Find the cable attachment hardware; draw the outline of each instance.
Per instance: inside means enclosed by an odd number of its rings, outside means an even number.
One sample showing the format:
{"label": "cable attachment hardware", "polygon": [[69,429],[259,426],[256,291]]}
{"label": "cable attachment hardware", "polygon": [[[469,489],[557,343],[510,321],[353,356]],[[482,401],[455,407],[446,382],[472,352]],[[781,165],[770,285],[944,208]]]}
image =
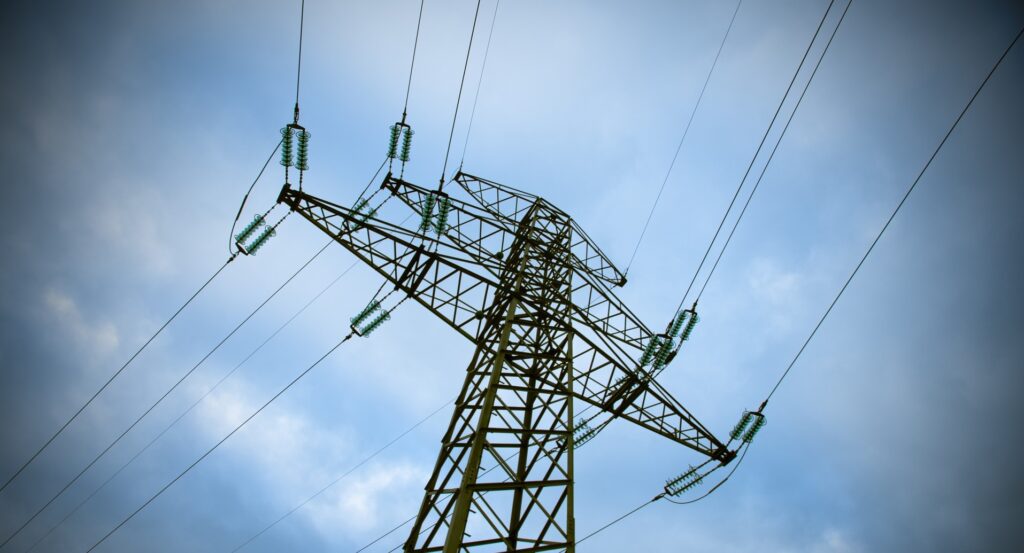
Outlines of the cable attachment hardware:
{"label": "cable attachment hardware", "polygon": [[699,474],[697,468],[691,466],[689,470],[672,479],[667,480],[663,491],[668,495],[673,496],[677,496],[689,490],[698,485],[702,482],[704,475]]}
{"label": "cable attachment hardware", "polygon": [[730,433],[730,437],[734,440],[741,439],[745,443],[751,443],[753,439],[757,434],[766,424],[766,418],[759,412],[755,412],[745,411],[741,418],[734,427]]}
{"label": "cable attachment hardware", "polygon": [[[351,324],[350,327],[357,335],[364,337],[370,334],[385,322],[390,319],[390,311],[382,310],[379,300],[373,300],[362,310],[355,316],[350,319]],[[370,316],[379,312],[370,322],[360,327]]]}

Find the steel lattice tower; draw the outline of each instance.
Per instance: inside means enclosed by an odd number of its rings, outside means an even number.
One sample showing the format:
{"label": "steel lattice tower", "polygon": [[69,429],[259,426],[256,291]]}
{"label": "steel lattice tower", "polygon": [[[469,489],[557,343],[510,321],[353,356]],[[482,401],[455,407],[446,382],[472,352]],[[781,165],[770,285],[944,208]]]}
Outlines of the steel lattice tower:
{"label": "steel lattice tower", "polygon": [[[423,217],[420,227],[411,229],[376,218],[376,211],[346,208],[292,189],[286,184],[279,198],[412,298],[476,345],[417,518],[404,548],[405,552],[512,551],[574,550],[573,485],[573,452],[576,429],[574,403],[580,401],[605,419],[598,430],[612,418],[626,419],[715,460],[728,462],[733,454],[654,379],[641,361],[644,349],[667,336],[654,334],[609,290],[626,280],[573,219],[542,198],[461,172],[454,177],[465,200],[417,186],[388,174],[380,187]],[[436,204],[445,205],[444,216],[432,214]]]}

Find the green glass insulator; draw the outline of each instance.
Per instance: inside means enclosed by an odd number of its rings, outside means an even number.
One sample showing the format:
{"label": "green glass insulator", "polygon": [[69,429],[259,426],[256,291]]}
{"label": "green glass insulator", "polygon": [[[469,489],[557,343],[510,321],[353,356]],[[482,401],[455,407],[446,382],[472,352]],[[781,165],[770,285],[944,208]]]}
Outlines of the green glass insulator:
{"label": "green glass insulator", "polygon": [[365,198],[362,198],[353,206],[352,211],[356,212],[360,212],[369,204],[369,199]]}
{"label": "green glass insulator", "polygon": [[743,436],[743,442],[750,443],[766,423],[766,418],[762,415],[758,415],[757,418],[751,426],[746,432]]}
{"label": "green glass insulator", "polygon": [[752,417],[752,414],[749,412],[745,412],[741,417],[730,433],[731,439],[738,439],[749,424]]}
{"label": "green glass insulator", "polygon": [[264,224],[264,218],[261,214],[254,217],[253,221],[244,227],[235,237],[237,243],[242,243],[249,239],[252,235],[260,226]]}
{"label": "green glass insulator", "polygon": [[674,338],[679,336],[687,317],[687,311],[684,310],[678,313],[674,318],[670,326],[669,335]]}
{"label": "green glass insulator", "polygon": [[390,319],[390,313],[387,311],[383,311],[368,324],[359,331],[359,334],[365,337],[381,326],[384,322]]}
{"label": "green glass insulator", "polygon": [[404,163],[408,162],[410,158],[411,146],[411,142],[414,132],[410,127],[406,127],[404,132],[402,149],[401,153],[400,160]]}
{"label": "green glass insulator", "polygon": [[655,366],[656,370],[664,367],[667,362],[668,357],[671,352],[673,346],[673,342],[671,338],[662,338],[660,347],[655,357]]}
{"label": "green glass insulator", "polygon": [[420,232],[425,232],[430,227],[430,223],[433,215],[433,209],[436,200],[434,194],[428,194],[423,203],[421,214],[421,223],[419,228]]}
{"label": "green glass insulator", "polygon": [[292,128],[287,126],[280,130],[282,136],[281,149],[281,165],[287,167],[293,165],[293,140],[294,132]]}
{"label": "green glass insulator", "polygon": [[398,143],[402,128],[399,124],[395,124],[390,127],[390,136],[387,157],[393,159],[397,157],[397,153]]}
{"label": "green glass insulator", "polygon": [[688,339],[699,319],[698,315],[693,311],[691,316],[687,322],[685,329],[683,333],[684,339]]}
{"label": "green glass insulator", "polygon": [[653,357],[660,343],[660,336],[652,336],[640,359],[640,366],[645,366],[649,364]]}
{"label": "green glass insulator", "polygon": [[444,197],[439,200],[437,219],[435,225],[435,230],[438,235],[444,234],[448,227],[448,220],[450,209],[449,198]]}
{"label": "green glass insulator", "polygon": [[352,325],[357,326],[360,324],[374,312],[380,308],[380,304],[378,300],[373,300],[362,310],[355,316],[350,319]]}
{"label": "green glass insulator", "polygon": [[297,133],[298,143],[297,153],[294,167],[299,170],[302,171],[308,170],[308,151],[309,141],[311,134],[309,131],[303,129]]}
{"label": "green glass insulator", "polygon": [[270,238],[276,234],[274,227],[266,227],[250,244],[246,246],[246,249],[250,255],[255,254]]}

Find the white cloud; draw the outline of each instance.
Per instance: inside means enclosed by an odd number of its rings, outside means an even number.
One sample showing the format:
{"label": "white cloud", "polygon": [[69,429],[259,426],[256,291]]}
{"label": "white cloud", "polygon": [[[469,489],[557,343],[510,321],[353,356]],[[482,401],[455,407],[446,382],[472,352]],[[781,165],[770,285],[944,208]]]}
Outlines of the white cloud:
{"label": "white cloud", "polygon": [[316,528],[324,536],[336,536],[339,529],[350,532],[361,532],[377,528],[383,524],[389,524],[415,510],[414,506],[401,504],[400,499],[414,496],[411,492],[422,485],[428,475],[422,466],[400,460],[394,463],[383,463],[372,466],[344,480],[323,496],[322,500],[311,504],[307,514]]}
{"label": "white cloud", "polygon": [[52,288],[48,288],[43,292],[42,302],[49,316],[56,320],[60,329],[75,345],[79,350],[92,357],[100,357],[116,349],[119,343],[119,334],[117,329],[111,322],[89,322],[83,315],[76,301],[69,295],[59,290]]}

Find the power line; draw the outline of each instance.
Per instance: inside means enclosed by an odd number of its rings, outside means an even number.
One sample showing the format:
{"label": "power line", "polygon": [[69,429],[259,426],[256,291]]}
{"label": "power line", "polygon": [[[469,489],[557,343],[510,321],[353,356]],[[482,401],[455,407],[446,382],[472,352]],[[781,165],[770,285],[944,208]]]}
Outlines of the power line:
{"label": "power line", "polygon": [[229,339],[284,288],[326,250],[333,240],[328,240],[321,249],[317,252],[283,283],[240,322],[205,355],[161,396],[154,402],[108,445],[97,455],[29,518],[0,544],[0,549],[8,543],[33,521],[67,490],[73,485],[128,434],[190,376]]}
{"label": "power line", "polygon": [[99,389],[23,464],[19,468],[0,488],[1,493],[52,443],[136,358],[199,294],[236,258],[233,254],[212,276],[189,297],[187,301],[180,306],[169,319],[165,321],[162,325]]}
{"label": "power line", "polygon": [[[796,355],[763,402],[759,412],[763,411],[772,396],[786,377],[797,360],[823,323],[883,235],[893,220],[957,126],[989,80],[1024,32],[1023,26],[986,76],[944,136],[902,198],[830,305],[801,347]],[[706,498],[722,486],[738,469],[749,449],[749,445],[744,449],[736,463],[725,478],[703,495],[692,500],[680,502],[665,496],[670,502],[681,505],[691,504]],[[664,496],[659,495],[582,538],[575,543],[580,543],[637,512]]]}
{"label": "power line", "polygon": [[[214,391],[282,331],[286,327],[305,311],[344,276],[356,266],[358,262],[354,262],[345,269],[332,281],[280,326],[258,346],[191,405],[138,452],[109,477],[102,484],[83,500],[59,522],[52,527],[26,551],[31,551],[67,520],[147,450]],[[321,253],[332,241],[328,241],[322,249],[308,261],[290,278],[275,291],[274,296],[278,292]],[[376,179],[383,167],[383,161],[359,196],[361,197]],[[406,217],[403,223],[410,218],[411,214]],[[265,302],[271,300],[273,294]]]}
{"label": "power line", "polygon": [[297,125],[299,116],[299,96],[301,72],[302,51],[304,27],[304,8],[305,0],[302,0],[300,11],[300,25],[299,42],[297,66],[296,85],[296,94],[294,112],[294,120]]}
{"label": "power line", "polygon": [[500,0],[496,1],[482,63],[474,98],[465,138],[464,147],[459,166],[461,170],[465,158],[478,101],[479,95],[481,89],[486,67],[490,47],[498,11],[500,4]]}
{"label": "power line", "polygon": [[766,162],[762,168],[757,180],[742,209],[732,227],[729,234],[697,295],[696,301],[699,301],[732,239],[735,232],[759,186],[802,102],[806,93],[830,47],[851,5],[853,0],[850,0],[840,17],[826,45],[801,93]]}
{"label": "power line", "polygon": [[808,337],[798,351],[764,401],[764,406],[770,400],[825,320],[832,311],[836,304],[879,241],[944,145],[984,87],[1024,32],[1023,26],[1003,52],[957,117],[916,177],[865,253],[839,291]]}
{"label": "power line", "polygon": [[725,222],[760,152],[799,74],[831,10],[835,0],[831,0],[821,19],[785,92],[753,156],[749,165],[721,219],[719,224],[676,310],[680,310],[684,304]]}
{"label": "power line", "polygon": [[150,504],[215,450],[260,413],[275,400],[283,394],[343,344],[349,340],[355,334],[349,333],[332,347],[312,364],[298,375],[261,406],[252,413],[223,438],[210,448],[179,474],[149,498],[139,507],[119,523],[85,552],[89,553],[94,550]]}
{"label": "power line", "polygon": [[443,189],[447,165],[458,114],[466,74],[478,17],[481,1],[477,0],[477,3],[466,54],[462,76],[460,82],[459,90],[455,107],[450,134],[442,171],[439,183],[439,190]]}
{"label": "power line", "polygon": [[[405,430],[386,444],[381,447],[326,485],[271,523],[252,536],[242,544],[233,549],[232,553],[239,551],[311,501],[374,458],[451,404],[455,400],[449,400]],[[408,520],[386,534],[364,547],[360,551],[382,539],[408,522]]]}
{"label": "power line", "polygon": [[406,113],[411,90],[411,86],[417,50],[420,31],[425,0],[421,0],[415,35],[414,44],[407,85],[407,89],[403,106],[403,120],[404,120]]}
{"label": "power line", "polygon": [[375,539],[354,552],[355,553],[360,553],[396,531],[417,518],[417,515],[414,515],[386,532]]}
{"label": "power line", "polygon": [[659,499],[659,497],[655,497],[608,523],[580,539],[575,542],[579,544],[600,532],[614,525],[635,513],[645,508]]}
{"label": "power line", "polygon": [[53,526],[25,552],[31,551],[78,511],[122,472],[151,447],[218,388],[239,369],[261,350],[282,331],[304,312],[343,277],[356,266],[357,262],[351,264],[289,318],[286,322],[281,325],[243,359],[221,378],[201,396],[151,440],[145,446],[126,462],[55,525]]}
{"label": "power line", "polygon": [[[766,398],[759,411],[763,411],[768,402],[822,324],[834,307],[848,286],[910,195],[928,168],[985,85],[1005,58],[1024,32],[1024,26],[1018,33],[989,72],[958,116],[915,179],[868,249],[796,355]],[[749,444],[742,452],[736,463],[725,478],[703,495],[692,500],[680,502],[667,497],[670,502],[681,505],[692,504],[705,498],[722,486],[735,472],[739,467],[749,449]],[[605,529],[617,523],[661,498],[660,495],[630,511],[581,539],[576,542],[579,543]]]}
{"label": "power line", "polygon": [[743,0],[738,0],[725,33],[722,39],[713,62],[708,72],[696,102],[690,114],[682,135],[648,215],[625,270],[623,273],[627,274],[638,252],[640,246],[645,236],[654,213],[662,195],[689,131],[695,115],[700,106],[711,77],[716,67],[725,44],[730,33]]}

